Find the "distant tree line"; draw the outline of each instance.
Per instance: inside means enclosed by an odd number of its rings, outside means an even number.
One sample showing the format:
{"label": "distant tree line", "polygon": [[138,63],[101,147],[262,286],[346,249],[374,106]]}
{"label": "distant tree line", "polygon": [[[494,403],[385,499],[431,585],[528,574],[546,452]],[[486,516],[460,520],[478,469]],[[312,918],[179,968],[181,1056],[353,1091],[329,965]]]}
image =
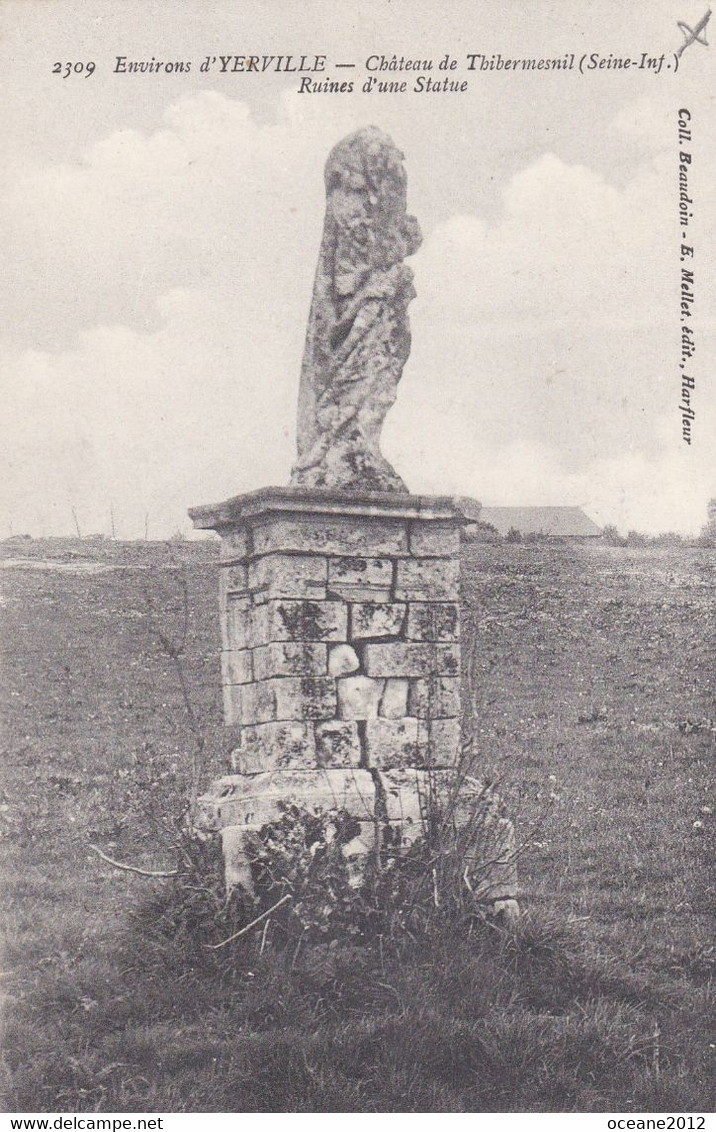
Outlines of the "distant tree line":
{"label": "distant tree line", "polygon": [[649,546],[658,547],[687,546],[692,545],[710,547],[716,546],[716,528],[710,523],[705,526],[697,537],[685,536],[673,531],[664,532],[651,536],[635,530],[629,530],[625,536],[621,535],[615,525],[608,524],[603,529],[603,541],[612,546],[623,547],[645,547]]}

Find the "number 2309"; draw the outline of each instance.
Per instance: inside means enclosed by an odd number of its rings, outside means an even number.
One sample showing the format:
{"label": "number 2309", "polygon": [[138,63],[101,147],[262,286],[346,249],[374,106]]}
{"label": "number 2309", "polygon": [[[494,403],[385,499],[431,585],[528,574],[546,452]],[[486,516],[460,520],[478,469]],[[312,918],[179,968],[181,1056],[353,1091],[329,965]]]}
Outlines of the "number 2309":
{"label": "number 2309", "polygon": [[52,73],[67,77],[71,75],[83,75],[88,78],[95,70],[95,61],[67,63],[58,62],[54,63]]}

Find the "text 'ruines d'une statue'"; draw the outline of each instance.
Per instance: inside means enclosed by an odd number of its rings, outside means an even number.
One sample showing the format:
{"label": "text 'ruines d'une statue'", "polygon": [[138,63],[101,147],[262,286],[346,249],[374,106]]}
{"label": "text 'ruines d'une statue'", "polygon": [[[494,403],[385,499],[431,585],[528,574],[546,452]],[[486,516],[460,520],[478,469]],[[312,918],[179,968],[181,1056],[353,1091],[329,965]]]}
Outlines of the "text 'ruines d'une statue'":
{"label": "text 'ruines d'une statue'", "polygon": [[388,136],[373,126],[346,137],[330,152],[325,171],[327,199],[326,214],[307,333],[299,390],[297,454],[291,484],[358,491],[407,492],[405,484],[379,450],[380,432],[386,415],[396,398],[397,385],[411,348],[407,306],[415,295],[412,270],[402,261],[420,248],[421,236],[417,220],[406,212],[406,178],[402,154]]}

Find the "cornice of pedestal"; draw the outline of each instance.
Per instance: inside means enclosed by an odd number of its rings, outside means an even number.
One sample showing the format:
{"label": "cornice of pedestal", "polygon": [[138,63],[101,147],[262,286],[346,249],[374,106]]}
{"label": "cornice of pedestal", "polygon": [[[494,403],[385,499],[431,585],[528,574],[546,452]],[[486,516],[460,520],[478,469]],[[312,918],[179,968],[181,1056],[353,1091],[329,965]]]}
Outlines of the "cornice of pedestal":
{"label": "cornice of pedestal", "polygon": [[367,492],[344,492],[333,489],[270,486],[236,496],[220,503],[197,506],[188,510],[195,528],[221,530],[241,523],[248,519],[271,514],[282,515],[322,515],[431,521],[461,525],[476,520],[481,506],[477,501],[463,497]]}

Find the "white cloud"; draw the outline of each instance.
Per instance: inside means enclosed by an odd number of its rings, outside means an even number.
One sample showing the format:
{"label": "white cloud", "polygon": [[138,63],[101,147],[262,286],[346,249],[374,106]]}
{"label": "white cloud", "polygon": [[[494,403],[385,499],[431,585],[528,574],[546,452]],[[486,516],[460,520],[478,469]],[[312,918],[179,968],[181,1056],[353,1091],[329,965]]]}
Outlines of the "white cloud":
{"label": "white cloud", "polygon": [[[414,305],[414,350],[387,438],[411,484],[429,491],[445,485],[495,503],[573,503],[587,505],[599,519],[647,530],[699,530],[714,475],[708,450],[713,404],[702,382],[695,448],[683,444],[679,412],[678,257],[675,242],[661,235],[673,228],[674,184],[655,161],[619,189],[585,166],[570,166],[548,153],[517,173],[505,188],[503,213],[491,227],[472,215],[456,215],[435,229],[416,259],[418,299]],[[703,322],[701,351],[705,353],[708,325]]]}
{"label": "white cloud", "polygon": [[186,506],[285,479],[292,455],[291,432],[294,413],[284,382],[270,380],[270,375],[289,372],[280,344],[265,322],[256,336],[216,299],[205,292],[175,291],[161,297],[159,329],[144,333],[122,326],[102,326],[81,333],[76,349],[53,353],[4,347],[2,365],[11,378],[7,382],[8,410],[2,421],[3,497],[0,513],[18,529],[59,533],[72,527],[71,507],[75,508],[83,529],[107,531],[112,500],[123,534],[140,535],[147,510],[155,533],[168,533],[187,525]]}

